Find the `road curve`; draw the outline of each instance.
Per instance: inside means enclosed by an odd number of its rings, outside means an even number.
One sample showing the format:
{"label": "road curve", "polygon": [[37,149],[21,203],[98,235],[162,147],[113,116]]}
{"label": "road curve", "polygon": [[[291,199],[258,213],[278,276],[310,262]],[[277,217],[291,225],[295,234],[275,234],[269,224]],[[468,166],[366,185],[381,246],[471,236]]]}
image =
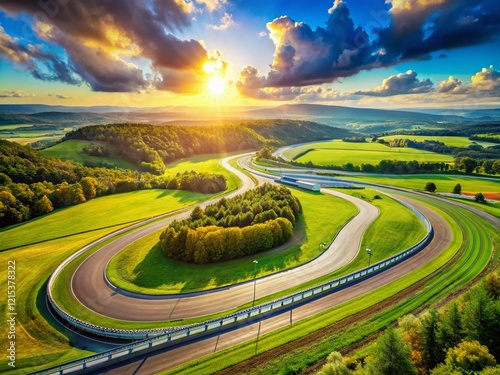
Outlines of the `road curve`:
{"label": "road curve", "polygon": [[[147,296],[111,289],[106,283],[103,276],[109,260],[125,247],[143,236],[165,227],[171,220],[188,217],[189,211],[131,233],[107,245],[84,261],[75,272],[71,281],[72,291],[81,304],[97,313],[116,319],[135,321],[158,321],[182,319],[209,315],[234,308],[252,300],[255,283],[249,282],[230,286],[207,293],[192,295]],[[323,189],[325,193],[334,195],[350,201],[358,207],[359,213],[344,226],[332,243],[324,253],[312,261],[302,266],[255,280],[256,299],[306,282],[327,274],[347,264],[356,257],[365,231],[378,215],[378,209],[365,201],[342,193]]]}
{"label": "road curve", "polygon": [[426,206],[417,203],[411,199],[397,196],[414,206],[427,216],[433,225],[435,232],[435,236],[429,245],[419,253],[411,257],[400,264],[357,284],[301,306],[266,319],[249,325],[243,325],[235,330],[170,349],[153,353],[118,364],[99,373],[109,375],[147,375],[154,374],[174,368],[192,360],[217,352],[246,341],[256,338],[258,334],[263,335],[272,331],[290,324],[291,319],[295,322],[354,299],[379,288],[402,277],[436,258],[440,254],[447,248],[452,238],[452,232],[445,220],[434,211]]}

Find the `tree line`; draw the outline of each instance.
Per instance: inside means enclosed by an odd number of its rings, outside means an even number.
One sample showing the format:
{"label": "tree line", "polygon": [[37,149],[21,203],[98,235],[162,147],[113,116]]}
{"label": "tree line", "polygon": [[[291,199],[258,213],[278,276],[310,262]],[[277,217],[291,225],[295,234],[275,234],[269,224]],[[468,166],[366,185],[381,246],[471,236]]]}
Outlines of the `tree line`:
{"label": "tree line", "polygon": [[399,319],[397,329],[390,328],[378,339],[369,356],[359,357],[343,357],[340,353],[334,352],[329,355],[326,363],[317,375],[337,374],[350,375],[366,374],[379,375],[474,375],[494,375],[500,373],[500,368],[497,364],[500,357],[500,278],[497,273],[492,273],[478,286],[470,290],[461,298],[448,304],[441,312],[433,308],[419,317],[408,315]]}
{"label": "tree line", "polygon": [[411,161],[406,161],[383,159],[378,164],[364,163],[355,166],[353,163],[346,163],[340,166],[338,165],[332,165],[320,166],[316,165],[310,161],[304,163],[295,161],[291,161],[290,164],[298,166],[304,166],[308,168],[329,169],[344,171],[359,171],[369,173],[400,174],[409,174],[428,173],[445,172],[450,170],[450,165],[443,162],[419,162],[415,160]]}
{"label": "tree line", "polygon": [[105,143],[114,146],[118,151],[120,157],[139,167],[141,171],[161,175],[165,169],[165,165],[179,159],[201,154],[228,152],[252,149],[256,150],[265,145],[277,146],[314,140],[339,138],[352,133],[346,130],[306,121],[280,120],[256,120],[224,123],[220,125],[187,126],[134,124],[121,124],[86,126],[68,133],[62,140],[76,139],[100,142],[101,146],[90,147],[86,152],[98,156],[106,151]]}
{"label": "tree line", "polygon": [[48,213],[58,208],[79,204],[91,199],[102,196],[112,194],[152,188],[186,190],[204,193],[216,193],[226,189],[226,181],[224,176],[216,174],[187,172],[173,176],[157,176],[147,173],[138,173],[133,171],[120,169],[90,168],[57,159],[46,158],[31,148],[7,141],[0,140],[0,227],[11,225]]}
{"label": "tree line", "polygon": [[202,264],[218,262],[250,255],[281,245],[291,238],[296,219],[301,210],[300,204],[297,198],[292,195],[290,190],[283,186],[277,186],[267,183],[233,198],[223,198],[216,203],[209,205],[204,209],[198,206],[192,212],[189,219],[173,222],[160,234],[160,242],[165,255],[170,258],[186,262]]}

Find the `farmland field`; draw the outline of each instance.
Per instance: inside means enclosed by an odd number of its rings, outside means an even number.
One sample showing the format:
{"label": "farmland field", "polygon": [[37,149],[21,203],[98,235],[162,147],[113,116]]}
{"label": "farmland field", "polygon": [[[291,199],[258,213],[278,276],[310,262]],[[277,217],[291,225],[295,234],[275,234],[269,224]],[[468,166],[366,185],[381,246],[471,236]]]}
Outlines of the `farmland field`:
{"label": "farmland field", "polygon": [[393,148],[377,143],[363,143],[345,142],[338,140],[333,141],[314,143],[291,149],[285,152],[285,156],[291,159],[298,157],[295,161],[305,163],[310,161],[315,165],[321,166],[334,165],[340,166],[347,163],[351,163],[355,165],[368,164],[377,164],[382,160],[388,159],[393,160],[427,162],[439,162],[452,163],[454,158],[450,155],[444,155],[426,151],[407,148]]}
{"label": "farmland field", "polygon": [[406,139],[413,140],[418,142],[422,142],[426,140],[433,141],[438,141],[443,143],[447,146],[454,147],[467,147],[474,143],[478,144],[484,147],[487,147],[495,145],[494,143],[479,141],[470,141],[467,137],[453,136],[430,136],[410,135],[406,135],[394,135],[382,137],[379,138],[388,141],[395,139]]}

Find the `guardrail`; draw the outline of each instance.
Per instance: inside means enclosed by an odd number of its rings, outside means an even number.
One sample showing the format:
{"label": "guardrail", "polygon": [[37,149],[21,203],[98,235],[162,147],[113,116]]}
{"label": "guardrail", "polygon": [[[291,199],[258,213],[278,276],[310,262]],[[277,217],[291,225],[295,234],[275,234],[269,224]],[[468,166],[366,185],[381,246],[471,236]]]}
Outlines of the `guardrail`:
{"label": "guardrail", "polygon": [[[111,329],[90,324],[74,317],[62,310],[52,298],[50,290],[51,283],[49,281],[47,293],[49,303],[60,316],[72,325],[83,331],[98,335],[112,338],[129,339],[144,339],[131,344],[125,345],[118,348],[70,362],[31,374],[67,374],[77,372],[93,371],[123,360],[124,355],[129,358],[147,353],[154,350],[197,338],[223,330],[229,330],[250,321],[291,307],[334,292],[373,276],[391,267],[400,263],[421,250],[431,242],[434,232],[431,224],[426,216],[414,207],[396,198],[392,197],[411,210],[419,219],[426,229],[427,234],[420,242],[406,250],[387,259],[344,276],[311,288],[241,311],[201,323],[171,328],[140,330],[133,330]],[[69,261],[65,261],[59,266],[54,273],[59,272]]]}

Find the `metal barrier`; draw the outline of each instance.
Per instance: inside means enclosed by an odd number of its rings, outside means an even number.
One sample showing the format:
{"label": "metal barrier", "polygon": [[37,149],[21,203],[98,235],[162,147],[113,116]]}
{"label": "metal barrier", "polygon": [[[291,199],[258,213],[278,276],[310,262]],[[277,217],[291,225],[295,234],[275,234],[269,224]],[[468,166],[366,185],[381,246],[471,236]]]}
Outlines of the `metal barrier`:
{"label": "metal barrier", "polygon": [[[189,340],[191,336],[200,337],[201,334],[207,334],[223,329],[229,329],[253,318],[270,314],[289,307],[296,304],[303,303],[309,299],[316,298],[329,294],[377,274],[389,268],[402,262],[427,246],[433,238],[434,231],[430,222],[425,215],[414,207],[396,198],[392,197],[411,210],[419,219],[426,229],[427,234],[420,242],[406,250],[389,258],[349,274],[317,286],[241,311],[201,323],[170,328],[141,330],[133,330],[111,329],[90,324],[74,317],[62,310],[53,299],[51,295],[51,287],[56,275],[70,262],[69,258],[59,266],[50,278],[47,289],[48,301],[57,313],[69,323],[83,331],[98,335],[112,338],[131,339],[143,339],[143,340],[111,350],[70,362],[31,374],[66,374],[85,370],[91,367],[97,368],[116,362],[117,358],[144,353],[184,341]],[[74,255],[80,255],[85,248]]]}

